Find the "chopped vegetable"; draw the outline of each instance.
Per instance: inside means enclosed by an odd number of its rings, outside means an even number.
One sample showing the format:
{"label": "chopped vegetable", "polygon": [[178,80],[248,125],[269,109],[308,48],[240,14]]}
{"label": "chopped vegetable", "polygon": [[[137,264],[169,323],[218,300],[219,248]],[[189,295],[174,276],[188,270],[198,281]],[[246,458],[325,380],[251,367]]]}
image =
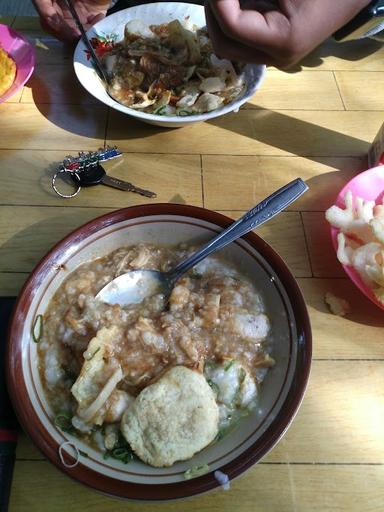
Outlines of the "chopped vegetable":
{"label": "chopped vegetable", "polygon": [[227,361],[224,365],[224,370],[227,371],[229,370],[234,363],[234,361],[232,360]]}
{"label": "chopped vegetable", "polygon": [[214,392],[217,394],[219,393],[219,388],[217,384],[215,383],[210,379],[208,379],[207,382]]}
{"label": "chopped vegetable", "polygon": [[208,464],[204,464],[202,465],[198,465],[194,466],[187,470],[184,474],[184,478],[187,480],[199,477],[209,472],[210,469]]}
{"label": "chopped vegetable", "polygon": [[152,112],[156,115],[165,115],[166,113],[166,105],[162,105]]}
{"label": "chopped vegetable", "polygon": [[37,343],[40,341],[43,334],[43,317],[40,313],[36,318],[32,329],[32,337],[34,342]]}
{"label": "chopped vegetable", "polygon": [[133,452],[131,448],[123,436],[119,433],[118,439],[112,450],[107,450],[104,454],[102,458],[107,459],[110,457],[120,461],[126,464],[132,461],[135,457]]}
{"label": "chopped vegetable", "polygon": [[58,414],[57,414],[55,418],[54,419],[54,424],[64,432],[68,433],[72,435],[76,435],[77,432],[75,428],[72,424],[71,417],[68,412],[62,412]]}
{"label": "chopped vegetable", "polygon": [[[98,57],[101,58],[108,53],[114,48],[116,39],[116,34],[109,34],[103,36],[93,37],[90,41]],[[88,61],[91,57],[91,53],[87,50],[85,50]]]}
{"label": "chopped vegetable", "polygon": [[195,114],[195,112],[183,109],[177,111],[177,115],[183,117],[190,116]]}

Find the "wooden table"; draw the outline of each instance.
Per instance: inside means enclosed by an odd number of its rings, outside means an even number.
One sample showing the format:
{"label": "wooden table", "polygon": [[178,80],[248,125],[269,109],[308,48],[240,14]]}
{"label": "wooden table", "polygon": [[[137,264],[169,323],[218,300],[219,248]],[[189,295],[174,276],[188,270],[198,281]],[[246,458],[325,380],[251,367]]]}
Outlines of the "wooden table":
{"label": "wooden table", "polygon": [[[261,91],[240,112],[207,123],[176,130],[164,130],[138,123],[98,103],[80,87],[72,71],[71,54],[57,41],[39,32],[35,18],[2,19],[35,41],[39,37],[50,49],[36,48],[37,64],[33,77],[21,92],[0,107],[0,294],[15,296],[34,265],[54,243],[75,227],[109,210],[144,202],[142,197],[101,186],[82,191],[78,197],[67,201],[56,196],[49,186],[54,163],[75,151],[97,149],[106,143],[115,144],[125,153],[124,164],[113,168],[113,175],[130,178],[135,184],[158,191],[158,202],[192,203],[236,217],[275,189],[298,176],[305,178],[311,190],[288,210],[258,231],[284,258],[303,290],[312,322],[314,343],[313,366],[309,385],[302,407],[285,437],[263,461],[231,484],[231,491],[218,491],[186,502],[156,505],[126,503],[102,496],[70,480],[51,465],[22,434],[19,442],[10,506],[10,511],[153,511],[249,511],[288,512],[337,511],[384,511],[384,313],[372,304],[348,280],[336,260],[323,214],[343,184],[366,167],[367,150],[384,119],[384,49],[374,42],[365,41],[341,45],[328,41],[291,73],[270,69]],[[350,300],[352,311],[346,319],[331,315],[323,304],[326,290]]]}

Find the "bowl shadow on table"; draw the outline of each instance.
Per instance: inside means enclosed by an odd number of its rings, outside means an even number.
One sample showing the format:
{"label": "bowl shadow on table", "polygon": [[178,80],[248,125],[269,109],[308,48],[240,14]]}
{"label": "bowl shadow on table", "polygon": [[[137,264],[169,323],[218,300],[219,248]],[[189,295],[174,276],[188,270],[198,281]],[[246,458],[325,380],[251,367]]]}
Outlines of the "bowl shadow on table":
{"label": "bowl shadow on table", "polygon": [[[299,210],[303,212],[320,212],[324,211],[330,207],[335,203],[339,191],[354,177],[367,169],[367,157],[360,158],[345,159],[332,159],[326,160],[328,167],[334,161],[333,165],[340,164],[335,170],[319,174],[313,176],[313,171],[308,163],[308,171],[310,178],[302,174],[299,176],[306,181],[309,189],[300,199],[300,203]],[[320,157],[318,158],[312,157],[311,160],[316,162],[323,163],[324,159]],[[331,239],[329,234],[329,240],[331,244]]]}
{"label": "bowl shadow on table", "polygon": [[78,105],[91,104],[102,105],[99,101],[88,92],[83,87],[79,82],[74,71],[73,66],[60,64],[49,64],[45,65],[37,65],[35,71],[26,85],[31,89],[33,100],[35,104],[44,103],[54,103],[70,105],[73,104]]}
{"label": "bowl shadow on table", "polygon": [[[329,156],[331,148],[337,148],[338,153],[332,156],[360,156],[367,153],[369,144],[364,141],[312,123],[291,117],[286,114],[263,108],[257,108],[253,105],[247,104],[251,108],[240,110],[240,116],[246,112],[246,116],[240,120],[238,113],[232,113],[207,121],[208,125],[266,144],[286,153],[310,157]],[[29,82],[36,105],[42,115],[55,125],[71,133],[90,138],[103,138],[106,134],[108,139],[112,141],[141,139],[153,136],[159,133],[174,132],[175,128],[158,127],[146,124],[114,110],[110,110],[107,134],[105,124],[108,107],[98,102],[94,104],[89,94],[81,91],[75,95],[81,99],[77,104],[65,103],[60,103],[50,106],[51,96],[49,88],[37,77]],[[183,131],[196,129],[197,124],[193,124],[182,129]],[[198,147],[194,152],[205,153]],[[333,141],[330,149],[328,141]],[[65,77],[63,87],[67,83]],[[112,124],[115,128],[111,130]]]}
{"label": "bowl shadow on table", "polygon": [[[207,121],[206,124],[218,130],[217,133],[207,132],[207,138],[215,138],[217,142],[217,149],[213,153],[220,154],[220,130],[226,130],[236,135],[249,138],[250,144],[259,142],[277,149],[266,152],[264,148],[262,154],[259,147],[254,148],[250,145],[246,153],[251,155],[264,154],[280,156],[281,152],[288,154],[302,156],[315,160],[319,157],[340,156],[348,156],[361,157],[367,154],[369,143],[358,138],[340,133],[334,130],[292,117],[286,114],[263,108],[257,108],[253,105],[246,104],[251,107],[238,113],[232,113]],[[111,112],[109,126],[115,125],[113,131],[109,130],[107,138],[117,144],[122,140],[142,139],[166,132],[175,133],[175,138],[180,139],[179,130],[183,132],[201,129],[199,123],[177,130],[173,128],[168,129],[151,126],[129,118],[118,112]],[[206,152],[203,141],[203,147],[198,146],[192,151],[195,153],[212,153],[211,148]],[[234,141],[232,154],[244,154],[244,149],[236,150],[236,141]],[[175,153],[174,148],[170,147],[170,153]]]}
{"label": "bowl shadow on table", "polygon": [[[74,94],[67,93],[66,90],[73,90],[71,74],[65,74],[61,83],[58,83],[56,91],[49,87],[38,75],[34,75],[28,82],[25,87],[30,88],[32,92],[33,102],[41,115],[45,117],[49,122],[66,131],[80,136],[95,139],[100,139],[100,145],[103,145],[108,110],[107,106],[96,100],[88,93],[81,88],[79,84],[76,84]],[[87,150],[89,148],[85,147],[77,149]]]}
{"label": "bowl shadow on table", "polygon": [[339,43],[333,39],[330,38],[318,47],[298,63],[290,68],[283,70],[288,73],[294,73],[299,72],[306,68],[316,68],[323,64],[324,60],[328,57],[335,57],[341,60],[356,62],[373,54],[382,48],[382,43],[371,39],[363,39]]}
{"label": "bowl shadow on table", "polygon": [[[353,156],[360,157],[367,154],[369,146],[368,142],[362,140],[313,123],[292,117],[284,113],[262,108],[255,109],[255,105],[246,104],[248,119],[243,123],[236,122],[236,113],[211,120],[207,123],[223,129],[231,131],[237,134],[273,147],[279,150],[278,154],[273,150],[267,154],[279,156],[280,151],[286,153],[305,157],[315,160],[319,157]],[[255,148],[255,155],[258,149]]]}

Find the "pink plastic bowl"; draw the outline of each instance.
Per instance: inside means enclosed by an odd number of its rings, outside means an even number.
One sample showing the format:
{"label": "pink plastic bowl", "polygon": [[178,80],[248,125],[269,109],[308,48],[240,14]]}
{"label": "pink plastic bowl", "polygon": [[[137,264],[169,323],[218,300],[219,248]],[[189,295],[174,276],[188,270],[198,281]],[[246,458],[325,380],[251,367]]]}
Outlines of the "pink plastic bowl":
{"label": "pink plastic bowl", "polygon": [[[345,209],[344,197],[346,192],[350,189],[354,197],[357,196],[367,200],[374,200],[377,204],[381,204],[384,196],[384,164],[380,166],[370,169],[354,177],[351,181],[347,183],[339,193],[336,201],[336,205]],[[372,291],[363,281],[358,273],[351,266],[343,265],[344,270],[358,288],[374,303],[384,310],[384,305],[379,302]],[[333,244],[336,251],[338,246],[337,237],[340,230],[331,226],[331,235]]]}
{"label": "pink plastic bowl", "polygon": [[35,59],[34,49],[28,40],[23,36],[6,25],[0,23],[0,44],[5,51],[14,59],[17,67],[16,76],[13,84],[10,89],[0,96],[0,103],[1,103],[8,99],[16,93],[27,81],[30,77],[34,69]]}

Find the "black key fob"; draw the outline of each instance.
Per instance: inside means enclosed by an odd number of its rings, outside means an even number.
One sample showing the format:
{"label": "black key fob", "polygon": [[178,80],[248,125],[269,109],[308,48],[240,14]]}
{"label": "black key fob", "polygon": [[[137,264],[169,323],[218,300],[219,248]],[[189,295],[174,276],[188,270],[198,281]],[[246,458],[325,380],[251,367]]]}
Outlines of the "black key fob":
{"label": "black key fob", "polygon": [[96,164],[89,165],[80,170],[75,172],[71,174],[71,177],[76,184],[84,187],[91,186],[99,184],[102,180],[106,173],[102,166],[98,163],[94,163]]}

